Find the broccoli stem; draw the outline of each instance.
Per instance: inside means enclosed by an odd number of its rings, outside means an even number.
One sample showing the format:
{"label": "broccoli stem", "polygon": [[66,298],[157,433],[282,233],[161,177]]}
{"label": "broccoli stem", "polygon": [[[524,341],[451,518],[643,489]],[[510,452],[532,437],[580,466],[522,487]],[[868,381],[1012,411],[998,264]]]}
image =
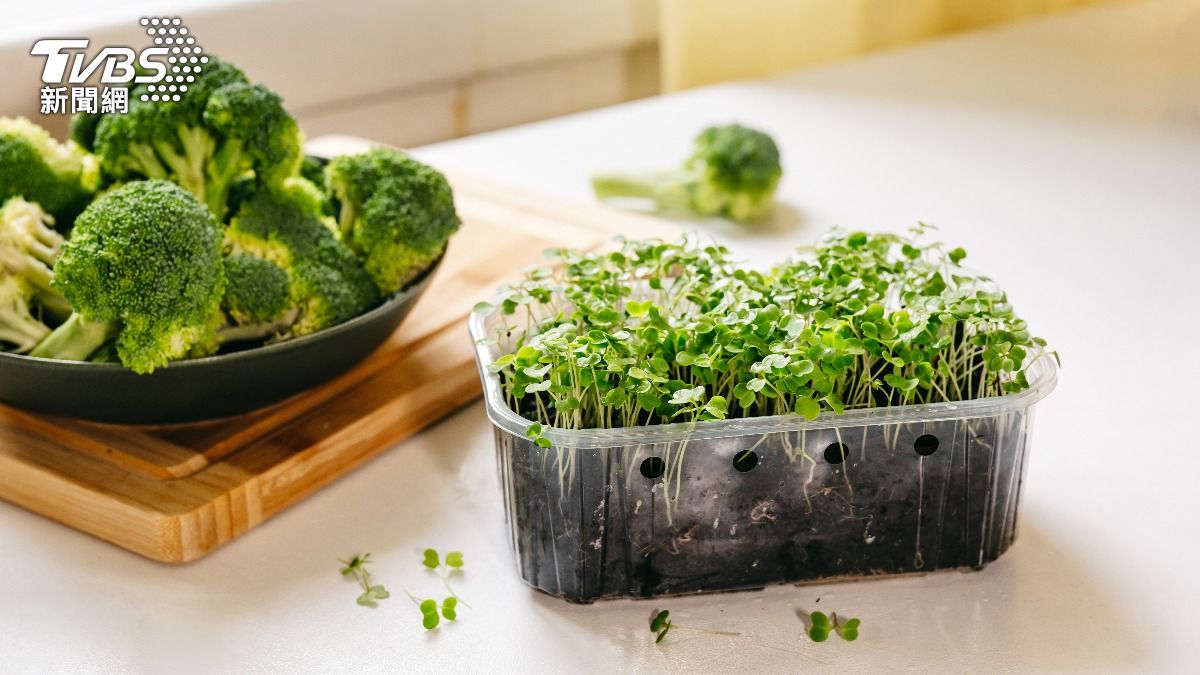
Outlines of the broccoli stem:
{"label": "broccoli stem", "polygon": [[74,310],[67,299],[55,289],[47,290],[39,288],[34,292],[34,297],[44,313],[57,320],[62,321],[67,319],[72,315]]}
{"label": "broccoli stem", "polygon": [[601,174],[592,178],[594,192],[599,199],[627,198],[650,199],[662,210],[684,209],[688,203],[687,185],[694,180],[693,174],[682,171],[660,171],[658,172]]}
{"label": "broccoli stem", "polygon": [[9,351],[16,353],[23,353],[33,348],[50,333],[50,329],[30,315],[22,308],[0,306],[0,343],[6,343],[16,346]]}
{"label": "broccoli stem", "polygon": [[122,164],[130,166],[134,171],[139,172],[150,178],[169,179],[169,173],[160,161],[153,147],[143,144],[137,143],[129,146],[128,157],[131,159],[123,160]]}
{"label": "broccoli stem", "polygon": [[233,182],[245,172],[243,158],[243,143],[237,139],[230,139],[225,141],[209,163],[206,171],[208,179],[207,194],[200,195],[210,210],[218,220],[223,220],[225,213],[229,190]]}
{"label": "broccoli stem", "polygon": [[294,324],[298,315],[298,309],[289,309],[277,320],[261,323],[221,327],[217,332],[217,339],[220,344],[253,340],[259,340],[282,333]]}
{"label": "broccoli stem", "polygon": [[85,361],[116,333],[117,323],[109,321],[92,321],[85,319],[75,312],[62,324],[47,336],[30,352],[30,356],[52,359],[74,361]]}

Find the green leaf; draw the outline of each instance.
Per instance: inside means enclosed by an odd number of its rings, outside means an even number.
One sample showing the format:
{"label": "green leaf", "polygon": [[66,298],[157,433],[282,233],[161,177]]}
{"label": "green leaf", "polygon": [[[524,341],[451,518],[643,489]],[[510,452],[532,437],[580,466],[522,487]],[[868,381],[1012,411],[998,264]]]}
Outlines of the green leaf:
{"label": "green leaf", "polygon": [[455,621],[457,616],[456,611],[458,602],[457,598],[453,597],[447,597],[442,604],[441,611],[444,618],[450,621]]}
{"label": "green leaf", "polygon": [[384,586],[380,585],[375,585],[370,588],[370,591],[375,599],[386,599],[390,597],[390,593],[386,590]]}
{"label": "green leaf", "polygon": [[543,426],[539,423],[535,422],[527,427],[526,431],[526,435],[531,438],[535,438],[541,435],[543,431]]}
{"label": "green leaf", "polygon": [[816,419],[819,415],[821,411],[821,406],[819,402],[809,397],[801,397],[796,400],[795,409],[795,413],[810,421]]}
{"label": "green leaf", "polygon": [[641,317],[647,314],[652,304],[650,301],[639,302],[633,300],[626,302],[626,312],[633,317]]}
{"label": "green leaf", "polygon": [[440,565],[438,552],[435,549],[429,548],[423,552],[423,559],[422,564],[429,569],[435,569]]}
{"label": "green leaf", "polygon": [[810,621],[814,627],[830,628],[831,623],[828,616],[822,612],[818,611],[813,611],[810,615]]}
{"label": "green leaf", "polygon": [[623,406],[628,401],[628,393],[623,389],[618,387],[611,390],[606,393],[603,398],[603,402],[607,405],[615,407]]}
{"label": "green leaf", "polygon": [[668,621],[670,612],[667,610],[662,610],[653,616],[650,621],[650,630],[653,632],[658,632],[665,626]]}
{"label": "green leaf", "polygon": [[884,376],[884,381],[889,385],[901,391],[906,392],[911,391],[916,388],[919,383],[918,378],[906,378],[902,376],[894,374],[888,374]]}
{"label": "green leaf", "polygon": [[684,405],[690,403],[696,403],[704,396],[705,388],[702,386],[691,388],[685,388],[674,391],[669,402],[674,405]]}
{"label": "green leaf", "polygon": [[433,630],[439,625],[440,621],[439,615],[436,610],[428,612],[423,612],[423,619],[422,624],[426,630]]}
{"label": "green leaf", "polygon": [[721,396],[714,396],[709,401],[703,410],[715,419],[723,419],[726,417],[728,406],[727,400]]}
{"label": "green leaf", "polygon": [[437,604],[435,600],[431,599],[426,599],[421,602],[419,606],[420,610],[423,614],[436,613],[437,609]]}
{"label": "green leaf", "polygon": [[533,440],[536,446],[542,448],[549,448],[553,445],[551,441],[547,437],[541,436]]}
{"label": "green leaf", "polygon": [[958,247],[948,252],[948,256],[955,265],[957,265],[966,257],[967,253],[964,248]]}
{"label": "green leaf", "polygon": [[452,551],[446,554],[445,561],[446,565],[452,568],[458,569],[463,567],[464,561],[462,552],[456,551]]}
{"label": "green leaf", "polygon": [[473,312],[481,315],[482,316],[488,316],[495,312],[496,306],[487,302],[478,302],[473,308]]}

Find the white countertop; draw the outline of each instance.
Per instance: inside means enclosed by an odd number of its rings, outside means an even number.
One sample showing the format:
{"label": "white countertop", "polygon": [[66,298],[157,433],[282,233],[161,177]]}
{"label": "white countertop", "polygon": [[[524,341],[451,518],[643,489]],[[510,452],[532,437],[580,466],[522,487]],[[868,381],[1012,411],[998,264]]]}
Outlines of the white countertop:
{"label": "white countertop", "polygon": [[[968,248],[970,264],[996,277],[1037,332],[1049,338],[1065,357],[1059,388],[1039,406],[1018,542],[985,571],[642,602],[573,606],[530,591],[517,578],[506,538],[489,425],[478,403],[399,447],[205,560],[181,568],[155,564],[6,504],[0,504],[0,672],[136,672],[762,672],[1196,672],[1194,637],[1200,629],[1200,523],[1192,500],[1200,465],[1193,411],[1200,360],[1174,346],[1200,332],[1199,282],[1192,274],[1200,234],[1200,4],[1166,0],[1101,8],[949,39],[777,80],[713,87],[430,147],[420,156],[549,193],[589,201],[586,174],[604,168],[669,164],[687,152],[690,137],[704,124],[734,119],[772,131],[786,153],[780,222],[763,230],[708,229],[749,259],[765,263],[835,224],[897,230],[919,219],[940,225],[942,239]],[[458,588],[471,605],[456,624],[426,635],[400,587],[434,588],[419,572],[419,550],[427,546],[465,551],[469,572]],[[864,620],[859,642],[810,643],[795,612],[821,598],[820,607],[852,613]],[[354,588],[339,579],[336,558],[363,549],[375,554],[375,577],[395,594],[375,611],[357,607]],[[680,625],[742,632],[743,638],[677,634],[656,647],[645,621],[653,606],[669,607]]]}

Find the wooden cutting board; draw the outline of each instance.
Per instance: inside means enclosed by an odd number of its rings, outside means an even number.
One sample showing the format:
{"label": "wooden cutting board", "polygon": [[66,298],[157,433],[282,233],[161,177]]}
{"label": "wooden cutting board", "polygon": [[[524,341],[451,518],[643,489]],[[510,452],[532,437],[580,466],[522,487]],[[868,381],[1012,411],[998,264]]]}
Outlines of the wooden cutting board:
{"label": "wooden cutting board", "polygon": [[[604,208],[567,203],[497,185],[470,176],[448,173],[463,222],[433,283],[410,316],[388,342],[351,371],[333,381],[271,407],[242,416],[195,424],[158,427],[104,425],[40,416],[0,405],[0,498],[154,560],[176,563],[199,559],[480,395],[480,386],[464,318],[477,301],[489,298],[498,284],[515,278],[523,266],[540,261],[543,249],[555,247],[594,248],[608,243],[614,235],[674,237],[679,230],[663,221]],[[326,136],[309,144],[319,154],[354,152],[367,146],[366,140]]]}

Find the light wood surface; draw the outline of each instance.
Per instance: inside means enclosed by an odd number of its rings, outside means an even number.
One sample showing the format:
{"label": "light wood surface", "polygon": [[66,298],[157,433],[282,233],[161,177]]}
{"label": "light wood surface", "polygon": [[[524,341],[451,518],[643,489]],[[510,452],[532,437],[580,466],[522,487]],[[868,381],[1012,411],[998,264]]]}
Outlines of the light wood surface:
{"label": "light wood surface", "polygon": [[[230,541],[386,449],[476,398],[481,391],[464,320],[471,307],[552,247],[595,248],[618,234],[672,237],[677,229],[663,221],[606,209],[562,202],[455,174],[450,176],[463,222],[434,281],[409,318],[385,344],[355,368],[331,382],[266,409],[237,417],[195,424],[160,427],[126,427],[44,417],[0,406],[0,498],[149,558],[175,563],[197,559]],[[328,136],[312,144],[328,153],[356,151],[366,143],[358,139]]]}

